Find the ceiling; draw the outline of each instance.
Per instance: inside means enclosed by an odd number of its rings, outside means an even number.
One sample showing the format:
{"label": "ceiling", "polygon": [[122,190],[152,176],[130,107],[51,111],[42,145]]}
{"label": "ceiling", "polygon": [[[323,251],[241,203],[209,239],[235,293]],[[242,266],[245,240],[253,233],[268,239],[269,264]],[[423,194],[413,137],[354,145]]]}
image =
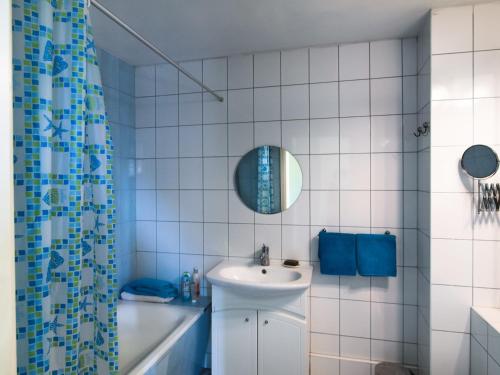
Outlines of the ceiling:
{"label": "ceiling", "polygon": [[[416,35],[419,23],[429,9],[467,3],[475,3],[481,1],[468,0],[139,0],[98,0],[134,29],[177,61],[208,57],[215,57],[259,51],[293,48],[333,43],[375,40]],[[97,45],[133,65],[153,64],[163,61],[93,7],[91,15]]]}

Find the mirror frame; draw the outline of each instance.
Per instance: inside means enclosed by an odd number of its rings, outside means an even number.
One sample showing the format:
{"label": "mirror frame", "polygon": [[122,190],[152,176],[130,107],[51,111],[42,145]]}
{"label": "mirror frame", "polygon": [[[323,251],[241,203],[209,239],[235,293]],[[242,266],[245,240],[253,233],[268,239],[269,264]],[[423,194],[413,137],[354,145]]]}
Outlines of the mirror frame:
{"label": "mirror frame", "polygon": [[[255,213],[263,215],[273,215],[277,214],[282,213],[291,208],[298,200],[303,190],[304,184],[304,176],[301,165],[295,155],[286,149],[282,147],[273,145],[260,145],[250,150],[240,157],[235,167],[232,180],[233,180],[234,191],[243,205],[250,210]],[[298,194],[292,203],[287,207],[276,212],[271,212],[267,213],[258,211],[254,208],[250,207],[243,199],[241,196],[238,188],[239,184],[237,181],[238,169],[242,160],[246,157],[253,152],[255,152],[262,147],[267,147],[265,146],[276,148],[280,150],[280,155],[284,153],[288,153],[296,162],[300,172],[301,180],[300,190]],[[283,165],[284,164],[280,163],[280,170],[283,171]],[[280,193],[281,191],[281,183],[280,181]]]}
{"label": "mirror frame", "polygon": [[[489,146],[482,144],[474,144],[466,149],[463,153],[462,156],[460,163],[461,167],[467,175],[475,179],[486,179],[491,177],[496,174],[499,168],[500,164],[500,160],[497,153]],[[484,147],[488,149],[489,149],[496,159],[496,168],[490,175],[482,177],[477,177],[470,174],[468,170],[465,166],[464,163],[464,157],[468,151],[469,152],[472,149],[478,146]]]}

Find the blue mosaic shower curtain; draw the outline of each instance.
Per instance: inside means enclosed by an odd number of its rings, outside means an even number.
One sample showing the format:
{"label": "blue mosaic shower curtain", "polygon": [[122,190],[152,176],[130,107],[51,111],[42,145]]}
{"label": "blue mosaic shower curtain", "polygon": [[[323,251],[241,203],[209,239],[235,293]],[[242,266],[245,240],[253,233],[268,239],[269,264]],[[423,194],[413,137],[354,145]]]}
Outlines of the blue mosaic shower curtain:
{"label": "blue mosaic shower curtain", "polygon": [[13,0],[14,62],[14,136],[16,251],[17,344],[18,374],[101,374],[116,373],[118,369],[118,350],[116,313],[117,285],[114,239],[115,214],[111,164],[112,148],[108,123],[106,118],[100,76],[88,16],[88,9],[85,0]]}
{"label": "blue mosaic shower curtain", "polygon": [[262,146],[258,148],[257,163],[257,212],[268,214],[279,212],[278,202],[275,198],[275,194],[273,186],[273,163],[270,146]]}

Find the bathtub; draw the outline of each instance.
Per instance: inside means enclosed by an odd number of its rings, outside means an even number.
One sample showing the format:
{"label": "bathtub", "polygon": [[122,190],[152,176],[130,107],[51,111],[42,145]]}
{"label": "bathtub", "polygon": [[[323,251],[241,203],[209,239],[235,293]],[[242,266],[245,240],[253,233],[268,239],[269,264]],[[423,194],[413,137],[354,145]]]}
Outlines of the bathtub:
{"label": "bathtub", "polygon": [[209,309],[199,307],[126,301],[119,301],[118,308],[119,365],[119,374],[139,375],[137,374],[158,375],[198,375],[204,363],[208,343],[210,328],[210,320]]}

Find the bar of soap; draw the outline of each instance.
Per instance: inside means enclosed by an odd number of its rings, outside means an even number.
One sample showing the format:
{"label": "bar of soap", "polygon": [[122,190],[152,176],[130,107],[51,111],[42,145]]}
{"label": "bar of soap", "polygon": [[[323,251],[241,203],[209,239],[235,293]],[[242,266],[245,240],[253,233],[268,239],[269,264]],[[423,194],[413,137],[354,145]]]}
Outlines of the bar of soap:
{"label": "bar of soap", "polygon": [[297,267],[299,265],[299,261],[297,260],[290,259],[286,259],[283,263],[284,266],[293,267]]}

